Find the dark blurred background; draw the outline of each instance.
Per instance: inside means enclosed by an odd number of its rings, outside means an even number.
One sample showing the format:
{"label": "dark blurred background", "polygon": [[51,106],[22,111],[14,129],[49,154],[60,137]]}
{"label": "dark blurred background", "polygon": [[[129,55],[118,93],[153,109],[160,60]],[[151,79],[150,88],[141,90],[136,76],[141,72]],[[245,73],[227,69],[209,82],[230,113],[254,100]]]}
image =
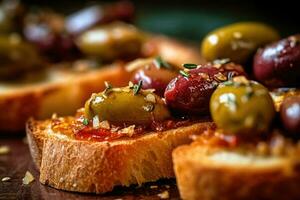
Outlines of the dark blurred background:
{"label": "dark blurred background", "polygon": [[[148,31],[162,33],[184,39],[194,41],[199,41],[210,31],[217,27],[235,22],[244,21],[259,21],[267,23],[273,26],[279,30],[282,36],[285,36],[300,32],[300,24],[299,9],[297,1],[288,0],[282,1],[267,1],[257,0],[251,1],[231,0],[227,1],[215,0],[187,0],[183,1],[175,0],[165,1],[153,0],[149,1],[133,0],[137,10],[136,22],[141,28]],[[90,1],[76,0],[68,1],[64,0],[54,1],[30,0],[26,0],[23,2],[33,5],[40,5],[52,8],[57,11],[63,12],[67,14],[80,8],[85,5],[92,4],[96,2],[104,2],[108,3],[114,1]]]}

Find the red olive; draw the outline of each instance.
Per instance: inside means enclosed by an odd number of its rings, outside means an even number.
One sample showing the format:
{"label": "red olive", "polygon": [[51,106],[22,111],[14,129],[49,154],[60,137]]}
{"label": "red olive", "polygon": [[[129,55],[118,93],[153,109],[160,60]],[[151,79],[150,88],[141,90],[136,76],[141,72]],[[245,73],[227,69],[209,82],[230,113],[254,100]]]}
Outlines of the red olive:
{"label": "red olive", "polygon": [[85,8],[76,12],[72,14],[66,18],[66,24],[65,24],[67,32],[73,35],[77,35],[97,25],[108,23],[113,21],[117,21],[132,22],[134,15],[134,7],[132,3],[128,1],[122,1],[106,5],[96,5]]}
{"label": "red olive", "polygon": [[185,76],[181,75],[178,76],[169,83],[164,94],[167,105],[172,109],[179,112],[187,114],[204,115],[209,113],[209,103],[211,95],[219,84],[220,83],[226,81],[232,77],[237,76],[246,75],[241,66],[233,63],[221,64],[214,64],[208,63],[202,66],[199,66],[195,69],[190,70]]}
{"label": "red olive", "polygon": [[300,96],[293,96],[285,98],[281,106],[280,110],[280,114],[282,122],[286,130],[287,130],[292,133],[300,133]]}
{"label": "red olive", "polygon": [[263,49],[258,50],[255,56],[253,65],[254,69],[254,74],[257,80],[261,81],[261,82],[270,87],[290,87],[299,86],[300,84],[300,34],[298,34],[279,41],[268,46]]}
{"label": "red olive", "polygon": [[131,81],[134,83],[138,83],[140,80],[143,81],[142,88],[145,89],[155,89],[155,93],[160,96],[163,96],[166,88],[170,81],[177,76],[177,71],[176,71],[174,66],[172,66],[159,58],[155,58],[157,59],[153,59],[139,60],[137,61],[139,66],[137,66],[138,68],[133,74]]}

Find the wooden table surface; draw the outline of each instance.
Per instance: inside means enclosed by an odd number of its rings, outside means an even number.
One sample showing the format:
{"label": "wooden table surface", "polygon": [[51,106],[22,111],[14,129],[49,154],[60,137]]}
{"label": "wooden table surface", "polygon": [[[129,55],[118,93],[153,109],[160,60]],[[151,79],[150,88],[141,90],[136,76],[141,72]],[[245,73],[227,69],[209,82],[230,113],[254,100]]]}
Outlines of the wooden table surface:
{"label": "wooden table surface", "polygon": [[[48,200],[52,199],[59,200],[85,200],[89,199],[93,200],[97,199],[110,200],[118,200],[145,199],[147,200],[162,199],[157,195],[165,191],[169,191],[170,199],[179,199],[179,196],[175,181],[174,179],[168,180],[162,180],[158,182],[145,184],[141,187],[135,186],[128,188],[121,187],[117,188],[111,193],[103,195],[96,195],[75,193],[62,191],[40,184],[38,180],[39,174],[37,170],[36,170],[32,161],[26,141],[23,137],[4,138],[0,138],[0,146],[9,146],[10,152],[6,154],[0,154],[0,195],[0,200],[23,199],[31,199],[38,200],[43,199]],[[31,172],[35,178],[35,181],[28,185],[22,185],[22,179],[27,171]],[[5,183],[1,181],[2,177],[10,177],[11,179]]]}

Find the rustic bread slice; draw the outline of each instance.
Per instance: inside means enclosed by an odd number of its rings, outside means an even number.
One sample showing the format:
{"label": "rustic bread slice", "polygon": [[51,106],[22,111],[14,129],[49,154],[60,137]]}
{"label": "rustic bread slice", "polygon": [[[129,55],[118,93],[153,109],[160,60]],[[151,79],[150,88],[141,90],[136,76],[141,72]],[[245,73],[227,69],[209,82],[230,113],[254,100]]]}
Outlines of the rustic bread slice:
{"label": "rustic bread slice", "polygon": [[[257,153],[255,149],[249,150],[234,148],[228,148],[205,145],[202,143],[195,142],[191,144],[179,147],[173,151],[172,155],[177,182],[181,197],[186,200],[196,200],[200,199],[204,200],[219,199],[229,200],[238,199],[300,199],[300,193],[299,186],[300,182],[300,165],[299,146],[295,145],[281,146],[285,151],[290,153],[279,155],[275,154],[263,155]],[[274,149],[275,152],[279,150]]]}
{"label": "rustic bread slice", "polygon": [[140,184],[150,181],[155,181],[161,178],[167,178],[174,177],[171,155],[172,150],[176,147],[190,142],[190,135],[195,134],[199,134],[210,127],[213,123],[207,122],[199,123],[162,132],[154,132],[132,138],[128,137],[108,142],[85,141],[72,139],[62,133],[52,132],[50,124],[52,120],[41,121],[30,120],[27,124],[27,134],[29,141],[29,146],[33,159],[40,171],[40,182],[58,189],[81,192],[104,193],[110,191],[116,186],[128,186],[132,184]]}
{"label": "rustic bread slice", "polygon": [[113,64],[99,69],[80,72],[75,72],[69,69],[54,68],[50,69],[46,72],[48,79],[41,82],[20,85],[18,84],[1,84],[0,99],[0,109],[2,114],[0,116],[0,130],[3,131],[12,131],[11,132],[23,130],[25,127],[25,123],[31,116],[41,119],[49,117],[55,112],[62,115],[73,114],[93,92],[101,91],[105,88],[104,81],[108,81],[117,86],[122,86],[128,84],[128,74],[124,69],[123,64]]}
{"label": "rustic bread slice", "polygon": [[[63,115],[71,115],[76,111],[93,92],[98,92],[104,90],[104,81],[108,81],[115,86],[124,86],[128,84],[129,78],[129,73],[125,71],[121,64],[113,64],[108,66],[104,66],[100,69],[74,73],[72,70],[63,70],[53,67],[45,72],[46,76],[45,80],[37,82],[27,83],[0,83],[0,109],[2,114],[0,116],[0,130],[4,132],[14,132],[24,130],[25,124],[29,117],[34,117],[38,119],[44,119],[50,117],[54,112]],[[155,56],[159,55],[167,61],[179,66],[183,63],[188,62],[203,63],[203,60],[198,52],[198,50],[190,46],[166,37],[152,35],[145,43],[143,49],[145,56]]]}

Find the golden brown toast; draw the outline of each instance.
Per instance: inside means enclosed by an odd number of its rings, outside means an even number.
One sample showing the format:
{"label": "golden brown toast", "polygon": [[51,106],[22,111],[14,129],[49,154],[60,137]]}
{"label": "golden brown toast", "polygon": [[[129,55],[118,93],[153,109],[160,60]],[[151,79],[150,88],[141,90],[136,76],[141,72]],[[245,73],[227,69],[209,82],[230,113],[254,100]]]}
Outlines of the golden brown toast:
{"label": "golden brown toast", "polygon": [[260,142],[254,147],[247,147],[241,146],[232,148],[206,145],[200,142],[196,141],[189,145],[181,146],[174,150],[172,155],[177,182],[181,197],[186,200],[194,200],[198,199],[207,200],[222,199],[226,200],[239,199],[299,199],[300,195],[299,185],[300,183],[300,148],[299,144],[292,143],[280,136],[276,136],[269,142]]}
{"label": "golden brown toast", "polygon": [[[27,124],[27,134],[29,141],[29,146],[33,159],[40,171],[40,182],[58,189],[81,192],[104,193],[110,191],[116,186],[128,186],[132,184],[140,184],[150,181],[155,181],[161,178],[167,178],[174,177],[171,154],[173,149],[177,146],[191,142],[190,135],[195,134],[199,134],[213,125],[209,122],[196,123],[186,126],[161,132],[150,132],[134,137],[125,137],[110,141],[100,141],[78,140],[67,136],[71,130],[62,129],[62,132],[56,132],[51,127],[52,120],[40,121],[30,120]],[[74,119],[73,118],[63,118],[67,121]]]}

